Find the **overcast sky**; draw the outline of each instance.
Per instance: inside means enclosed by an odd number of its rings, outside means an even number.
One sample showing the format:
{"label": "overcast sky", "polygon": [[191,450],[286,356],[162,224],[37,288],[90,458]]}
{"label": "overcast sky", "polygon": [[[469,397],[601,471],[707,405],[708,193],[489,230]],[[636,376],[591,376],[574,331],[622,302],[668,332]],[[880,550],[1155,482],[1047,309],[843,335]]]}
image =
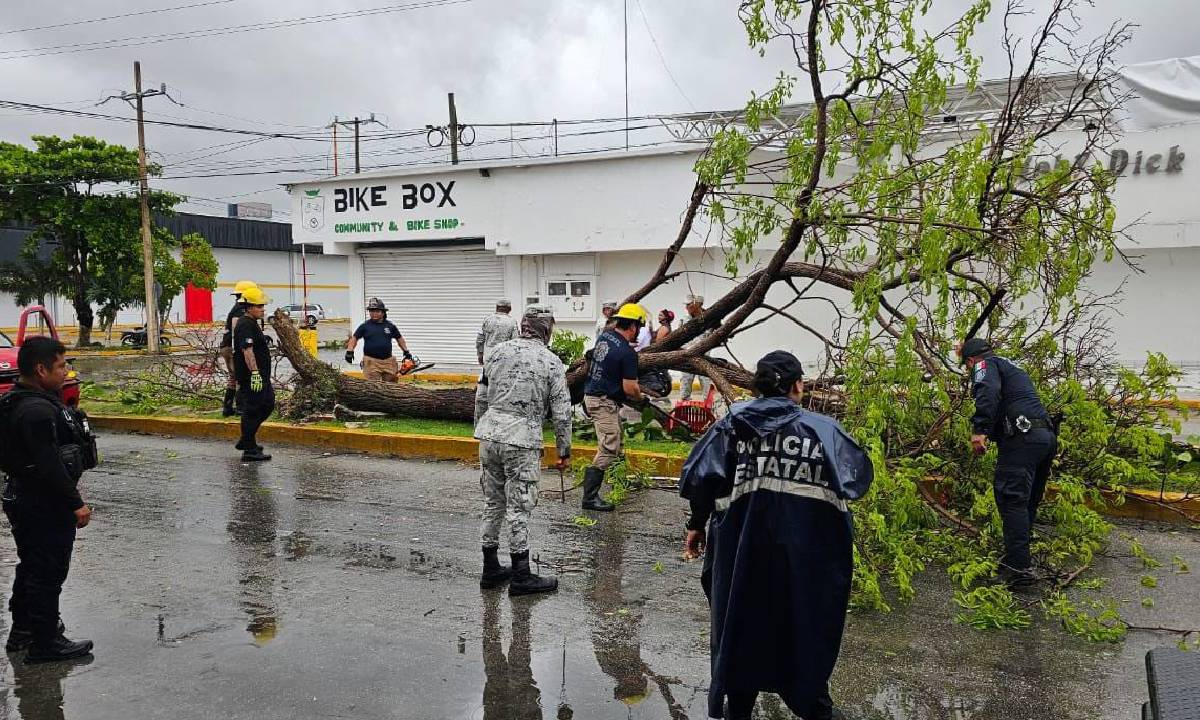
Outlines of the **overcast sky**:
{"label": "overcast sky", "polygon": [[[398,5],[443,3],[449,0],[295,0],[285,3],[262,0],[75,0],[59,3],[0,1],[0,98],[129,116],[129,108],[116,100],[94,109],[99,98],[132,88],[132,62],[141,59],[146,86],[164,84],[183,108],[159,97],[147,101],[148,118],[297,133],[326,125],[334,118],[374,113],[396,131],[446,122],[446,92],[456,92],[460,122],[475,123],[620,116],[624,114],[622,0],[472,0],[336,21],[143,45],[13,59],[2,52],[196,31]],[[761,57],[747,46],[733,0],[624,0],[628,2],[629,108],[631,115],[740,107],[752,90],[764,88],[788,59],[784,54]],[[327,168],[331,148],[324,142],[273,139],[237,146],[254,138],[149,126],[147,144],[168,175],[245,172],[277,167]],[[1118,17],[1141,25],[1120,59],[1125,63],[1200,54],[1200,3],[1195,0],[1101,0],[1086,16],[1083,35],[1095,35]],[[186,210],[223,215],[225,201],[257,200],[287,211],[287,198],[277,184],[304,176],[294,174],[155,181],[155,185],[195,197]],[[87,134],[132,146],[137,142],[134,125],[0,111],[0,140],[28,143],[31,134]],[[365,143],[364,165],[438,158],[443,151],[401,152],[426,143],[423,136]],[[998,75],[998,22],[992,21],[975,44],[989,61],[984,75]],[[184,5],[197,7],[42,30],[15,30]],[[951,17],[967,0],[936,0],[939,17]],[[529,140],[525,152],[542,152],[546,142]],[[1028,0],[1034,10],[1045,0]]]}

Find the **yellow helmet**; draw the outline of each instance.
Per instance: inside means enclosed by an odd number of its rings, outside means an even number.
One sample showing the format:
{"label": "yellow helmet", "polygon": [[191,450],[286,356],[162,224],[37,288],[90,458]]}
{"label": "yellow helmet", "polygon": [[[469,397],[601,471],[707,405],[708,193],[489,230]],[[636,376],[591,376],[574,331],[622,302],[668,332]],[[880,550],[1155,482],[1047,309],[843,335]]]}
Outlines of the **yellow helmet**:
{"label": "yellow helmet", "polygon": [[254,286],[245,290],[242,294],[242,302],[248,305],[266,305],[272,301],[260,288]]}
{"label": "yellow helmet", "polygon": [[620,308],[612,317],[617,318],[634,320],[643,325],[648,324],[648,312],[638,304],[631,303],[627,303]]}
{"label": "yellow helmet", "polygon": [[234,287],[233,295],[242,295],[247,290],[251,288],[257,288],[257,285],[253,281],[243,280],[237,282]]}

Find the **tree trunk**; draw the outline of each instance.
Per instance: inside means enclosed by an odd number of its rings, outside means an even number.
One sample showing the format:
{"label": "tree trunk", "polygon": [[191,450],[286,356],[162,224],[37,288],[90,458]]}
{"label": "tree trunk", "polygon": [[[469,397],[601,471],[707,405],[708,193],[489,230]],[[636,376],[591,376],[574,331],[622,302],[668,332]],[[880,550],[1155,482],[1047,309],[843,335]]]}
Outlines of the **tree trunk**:
{"label": "tree trunk", "polygon": [[297,328],[279,311],[270,319],[281,349],[305,384],[319,384],[330,383],[334,389],[337,401],[353,409],[424,418],[466,421],[473,421],[475,389],[459,388],[431,390],[407,382],[389,383],[361,380],[342,373],[308,354],[301,345]]}
{"label": "tree trunk", "polygon": [[91,342],[91,332],[94,320],[94,314],[90,303],[87,298],[85,289],[77,286],[74,293],[73,304],[77,319],[78,331],[77,347],[82,348],[90,346]]}

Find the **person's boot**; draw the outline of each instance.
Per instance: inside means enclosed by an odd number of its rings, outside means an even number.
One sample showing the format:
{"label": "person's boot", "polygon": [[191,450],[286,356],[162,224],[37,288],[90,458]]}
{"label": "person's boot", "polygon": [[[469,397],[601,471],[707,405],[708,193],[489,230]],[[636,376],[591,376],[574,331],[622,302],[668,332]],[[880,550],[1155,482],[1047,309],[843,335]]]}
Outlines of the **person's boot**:
{"label": "person's boot", "polygon": [[62,661],[82,657],[91,653],[93,649],[93,642],[89,640],[73,641],[62,635],[57,635],[50,640],[44,641],[35,640],[30,646],[29,652],[25,660],[26,664],[33,664]]}
{"label": "person's boot", "polygon": [[529,552],[510,554],[512,565],[512,576],[509,588],[509,596],[517,596],[541,593],[553,592],[557,590],[558,582],[557,578],[543,578],[531,572],[529,565]]}
{"label": "person's boot", "polygon": [[[11,629],[4,648],[9,652],[18,652],[27,648],[33,643],[34,638],[32,629],[23,623],[14,623]],[[66,629],[61,619],[58,624],[58,631],[59,635],[64,634]]]}
{"label": "person's boot", "polygon": [[500,587],[509,580],[512,574],[510,569],[501,565],[498,556],[498,547],[483,547],[483,570],[480,582],[481,589],[492,589]]}
{"label": "person's boot", "polygon": [[244,451],[241,458],[242,462],[261,462],[271,460],[271,455],[264,452],[262,446],[257,446],[253,449]]}
{"label": "person's boot", "polygon": [[239,414],[238,410],[235,406],[236,388],[227,388],[223,399],[222,414],[223,417],[231,417]]}
{"label": "person's boot", "polygon": [[251,446],[247,446],[242,439],[239,439],[234,448],[240,451],[255,450],[260,452],[264,449],[262,445],[255,444]]}
{"label": "person's boot", "polygon": [[1005,565],[1001,565],[998,575],[999,579],[1005,584],[1010,591],[1018,593],[1026,593],[1031,592],[1036,589],[1038,578],[1032,569],[1016,570]]}
{"label": "person's boot", "polygon": [[604,470],[594,466],[588,466],[585,471],[583,483],[583,490],[582,509],[605,512],[614,510],[614,506],[599,497],[599,493],[604,477]]}

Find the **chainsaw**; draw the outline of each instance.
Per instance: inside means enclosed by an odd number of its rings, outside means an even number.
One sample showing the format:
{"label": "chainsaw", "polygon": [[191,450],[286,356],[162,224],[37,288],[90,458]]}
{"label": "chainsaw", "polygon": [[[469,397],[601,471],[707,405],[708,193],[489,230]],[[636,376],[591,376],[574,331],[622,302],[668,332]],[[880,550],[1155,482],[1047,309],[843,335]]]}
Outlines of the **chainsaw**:
{"label": "chainsaw", "polygon": [[398,368],[399,375],[403,376],[427,370],[434,367],[435,363],[422,363],[418,357],[412,357],[403,359]]}

